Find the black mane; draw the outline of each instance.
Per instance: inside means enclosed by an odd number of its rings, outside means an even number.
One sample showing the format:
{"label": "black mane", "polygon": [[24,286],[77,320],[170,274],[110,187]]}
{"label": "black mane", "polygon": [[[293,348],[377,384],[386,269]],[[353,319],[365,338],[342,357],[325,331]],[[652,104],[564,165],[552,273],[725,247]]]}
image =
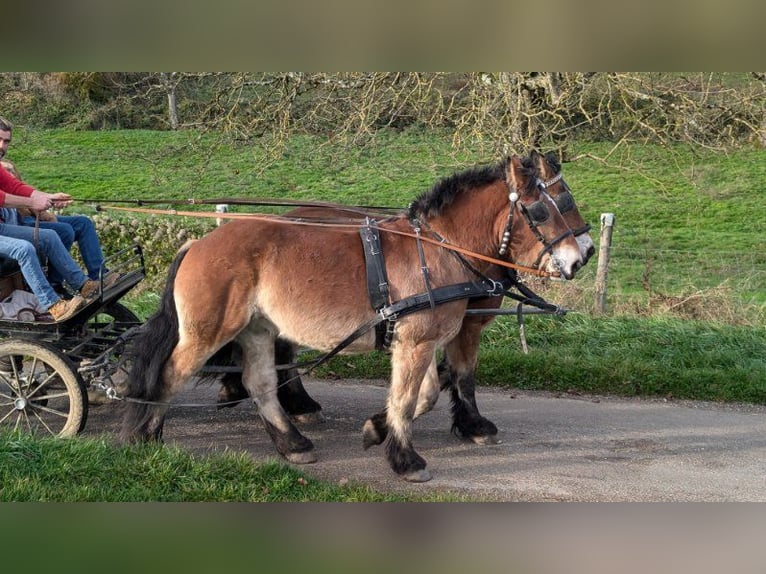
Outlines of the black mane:
{"label": "black mane", "polygon": [[[459,194],[466,190],[483,187],[494,183],[499,180],[505,181],[510,157],[496,164],[473,168],[442,178],[428,191],[422,194],[409,205],[409,215],[411,219],[422,217],[427,218],[439,215],[443,209],[449,206]],[[527,174],[532,176],[537,172],[530,158],[524,158],[523,162],[524,170]],[[535,177],[529,177],[530,183],[534,185]]]}

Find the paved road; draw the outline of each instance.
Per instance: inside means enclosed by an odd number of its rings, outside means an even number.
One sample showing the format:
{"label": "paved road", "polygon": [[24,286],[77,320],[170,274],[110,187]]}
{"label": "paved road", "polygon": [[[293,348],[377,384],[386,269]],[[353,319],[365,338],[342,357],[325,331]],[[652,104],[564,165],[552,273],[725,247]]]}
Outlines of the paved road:
{"label": "paved road", "polygon": [[[385,404],[386,386],[365,381],[307,381],[307,389],[323,406],[326,422],[301,425],[301,429],[315,444],[319,462],[301,467],[306,473],[335,482],[359,481],[387,491],[450,491],[495,501],[766,501],[766,408],[746,405],[723,406],[696,402],[673,402],[574,396],[481,388],[477,397],[482,413],[498,425],[500,445],[478,446],[451,435],[448,396],[441,397],[434,411],[416,420],[414,438],[416,449],[427,461],[434,478],[426,484],[407,484],[390,471],[380,447],[362,450],[360,429],[365,418]],[[201,452],[227,448],[246,451],[259,461],[277,456],[250,403],[230,409],[175,407],[169,412],[164,431],[165,440]],[[85,434],[116,431],[118,408],[110,404],[91,409]],[[190,387],[177,398],[177,402],[213,404],[216,388],[208,386]]]}

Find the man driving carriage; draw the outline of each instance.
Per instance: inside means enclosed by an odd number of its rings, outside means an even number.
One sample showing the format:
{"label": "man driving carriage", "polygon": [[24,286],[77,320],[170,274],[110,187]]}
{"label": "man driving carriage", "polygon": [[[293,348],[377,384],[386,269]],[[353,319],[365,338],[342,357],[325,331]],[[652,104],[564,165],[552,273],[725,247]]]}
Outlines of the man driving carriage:
{"label": "man driving carriage", "polygon": [[[88,277],[94,280],[98,280],[104,265],[104,256],[94,223],[89,217],[82,215],[56,215],[46,210],[34,212],[27,208],[18,208],[18,225],[37,226],[43,229],[51,229],[57,233],[67,250],[71,250],[73,244],[77,243]],[[6,118],[0,117],[0,166],[7,171],[17,179],[21,180],[21,176],[13,163],[7,159],[6,155],[12,139],[13,126]],[[49,282],[57,292],[63,293],[63,277],[52,267],[48,275]],[[104,289],[117,282],[120,276],[116,273],[104,270]]]}
{"label": "man driving carriage", "polygon": [[[35,229],[18,224],[16,208],[28,208],[35,211],[47,210],[52,207],[62,207],[71,203],[71,196],[65,193],[51,193],[42,192],[14,177],[4,169],[0,169],[0,235],[0,255],[17,260],[25,280],[41,304],[56,321],[64,321],[72,316],[92,297],[99,293],[99,282],[88,278],[73,259],[55,231],[48,229]],[[42,270],[35,245],[35,234],[37,238],[38,247],[50,264],[78,294],[67,300],[56,293]],[[0,158],[4,156],[11,139],[11,130],[0,129]],[[2,119],[4,128],[10,124]]]}

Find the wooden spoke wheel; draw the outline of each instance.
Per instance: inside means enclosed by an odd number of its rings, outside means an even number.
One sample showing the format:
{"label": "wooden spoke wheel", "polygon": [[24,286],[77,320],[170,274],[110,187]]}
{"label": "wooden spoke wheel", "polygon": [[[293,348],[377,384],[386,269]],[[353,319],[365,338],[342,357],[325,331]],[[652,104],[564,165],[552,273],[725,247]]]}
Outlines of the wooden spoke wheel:
{"label": "wooden spoke wheel", "polygon": [[68,357],[56,348],[44,343],[14,339],[8,339],[0,342],[0,360],[5,359],[3,369],[0,373],[0,423],[2,427],[43,436],[68,437],[78,434],[85,426],[88,408],[85,385]]}

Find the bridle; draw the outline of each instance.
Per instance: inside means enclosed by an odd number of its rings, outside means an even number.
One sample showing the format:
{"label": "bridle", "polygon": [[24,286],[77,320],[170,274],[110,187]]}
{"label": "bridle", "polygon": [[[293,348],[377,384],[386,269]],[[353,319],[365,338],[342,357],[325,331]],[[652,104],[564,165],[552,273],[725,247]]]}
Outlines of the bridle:
{"label": "bridle", "polygon": [[[539,182],[538,186],[542,188],[547,194],[547,189],[560,181],[564,189],[561,193],[555,195],[548,193],[555,203],[561,214],[565,215],[575,208],[575,202],[570,189],[563,178],[563,174],[561,172],[547,181]],[[574,236],[577,237],[589,232],[592,226],[586,222],[584,226],[572,230]]]}
{"label": "bridle", "polygon": [[[510,206],[508,219],[502,235],[499,251],[500,256],[506,255],[509,246],[514,213],[519,210],[529,227],[537,239],[542,243],[543,247],[531,267],[537,268],[543,257],[551,252],[555,246],[569,236],[574,236],[575,232],[570,228],[551,240],[547,240],[539,228],[550,218],[549,207],[540,199],[526,205],[522,202],[516,190],[507,182],[510,190],[509,197]],[[536,184],[541,193],[555,203],[560,212],[558,204],[554,198],[550,196],[546,190],[548,186],[558,180],[547,182],[537,179]],[[573,207],[574,203],[570,192],[569,196]]]}

